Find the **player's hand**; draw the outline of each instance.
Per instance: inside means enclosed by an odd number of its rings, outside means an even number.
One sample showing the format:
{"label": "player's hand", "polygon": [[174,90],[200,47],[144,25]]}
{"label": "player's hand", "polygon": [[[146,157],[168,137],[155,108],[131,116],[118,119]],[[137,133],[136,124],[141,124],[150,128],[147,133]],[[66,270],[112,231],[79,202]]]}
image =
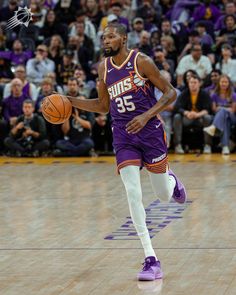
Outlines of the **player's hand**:
{"label": "player's hand", "polygon": [[142,114],[135,117],[129,122],[127,123],[126,127],[126,131],[129,133],[133,134],[137,133],[147,124],[148,120],[148,119],[145,114]]}

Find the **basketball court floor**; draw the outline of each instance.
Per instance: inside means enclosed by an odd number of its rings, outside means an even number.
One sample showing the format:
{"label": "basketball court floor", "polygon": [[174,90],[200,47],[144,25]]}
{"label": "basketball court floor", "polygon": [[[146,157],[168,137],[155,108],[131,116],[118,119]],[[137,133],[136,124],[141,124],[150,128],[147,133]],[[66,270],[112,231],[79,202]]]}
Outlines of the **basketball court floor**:
{"label": "basketball court floor", "polygon": [[147,222],[154,247],[163,267],[165,279],[152,282],[137,282],[136,277],[144,258],[142,249],[131,222],[124,189],[120,179],[116,174],[113,157],[85,158],[54,158],[34,159],[0,158],[0,294],[5,295],[135,295],[144,294],[181,295],[236,295],[236,155],[225,156],[215,155],[190,155],[180,156],[170,155],[171,167],[186,185],[189,199],[187,205],[179,205],[175,203],[163,204],[159,202],[152,192],[147,173],[142,170],[143,197],[147,215]]}

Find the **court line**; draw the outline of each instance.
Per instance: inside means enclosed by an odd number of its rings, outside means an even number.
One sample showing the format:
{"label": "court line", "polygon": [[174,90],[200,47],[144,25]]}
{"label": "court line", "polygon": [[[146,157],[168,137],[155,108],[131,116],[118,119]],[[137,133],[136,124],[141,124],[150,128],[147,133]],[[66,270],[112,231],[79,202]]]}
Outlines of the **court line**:
{"label": "court line", "polygon": [[[93,251],[102,250],[142,250],[144,249],[142,247],[130,248],[119,248],[109,247],[105,248],[101,247],[95,248],[80,247],[76,248],[0,248],[0,251],[72,251],[89,250]],[[186,247],[154,247],[154,249],[161,250],[236,250],[236,246],[234,247]]]}

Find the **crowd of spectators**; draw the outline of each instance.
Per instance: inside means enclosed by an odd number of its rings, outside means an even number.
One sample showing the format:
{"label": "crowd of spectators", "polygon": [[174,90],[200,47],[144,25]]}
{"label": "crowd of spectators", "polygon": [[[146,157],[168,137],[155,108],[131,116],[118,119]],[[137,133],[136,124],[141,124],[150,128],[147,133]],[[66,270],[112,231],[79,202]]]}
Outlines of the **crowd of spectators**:
{"label": "crowd of spectators", "polygon": [[[136,49],[151,57],[161,72],[175,87],[178,94],[177,100],[160,115],[166,131],[168,148],[179,154],[185,153],[189,148],[201,149],[205,155],[217,150],[227,155],[235,149],[236,98],[236,1],[230,0],[102,0],[32,0],[26,2],[33,14],[32,20],[28,26],[21,25],[6,30],[7,21],[14,16],[19,7],[26,4],[24,0],[0,0],[0,153],[16,156],[38,156],[50,153],[56,156],[82,156],[96,153],[112,153],[112,139],[109,115],[96,114],[74,109],[70,120],[61,125],[52,125],[45,121],[41,113],[41,101],[46,96],[56,92],[73,96],[79,96],[85,99],[96,98],[99,85],[98,76],[98,63],[103,59],[102,48],[102,32],[108,23],[121,23],[128,29],[128,48]],[[162,95],[157,88],[155,93],[157,101]]]}

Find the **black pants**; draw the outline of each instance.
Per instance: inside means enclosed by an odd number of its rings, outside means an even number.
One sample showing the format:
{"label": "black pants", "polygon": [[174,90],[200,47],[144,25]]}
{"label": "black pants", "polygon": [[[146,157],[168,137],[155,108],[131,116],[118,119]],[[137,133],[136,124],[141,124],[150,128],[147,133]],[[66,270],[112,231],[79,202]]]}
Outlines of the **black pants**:
{"label": "black pants", "polygon": [[46,150],[49,148],[50,144],[49,140],[46,139],[39,141],[32,142],[32,144],[29,143],[28,145],[23,142],[20,141],[15,139],[12,137],[7,137],[4,141],[5,146],[11,151],[18,151],[22,153],[38,151],[41,152]]}

